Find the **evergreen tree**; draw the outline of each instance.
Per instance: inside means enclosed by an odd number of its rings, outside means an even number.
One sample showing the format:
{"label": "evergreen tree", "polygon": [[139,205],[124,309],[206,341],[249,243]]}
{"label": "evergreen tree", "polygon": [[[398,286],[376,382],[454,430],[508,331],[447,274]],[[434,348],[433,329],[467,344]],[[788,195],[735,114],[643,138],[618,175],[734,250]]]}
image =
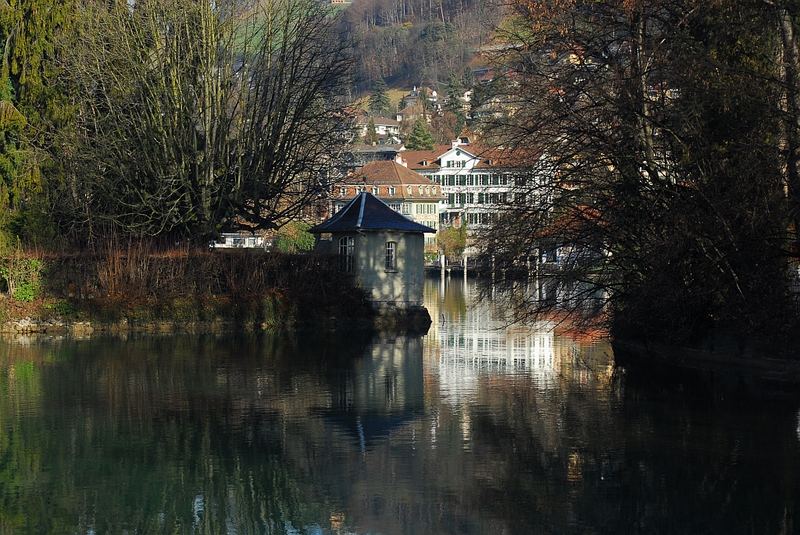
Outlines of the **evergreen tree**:
{"label": "evergreen tree", "polygon": [[378,79],[373,86],[373,90],[369,98],[369,108],[372,113],[378,115],[384,114],[390,110],[391,104],[387,92],[387,87],[383,79]]}
{"label": "evergreen tree", "polygon": [[455,113],[460,113],[462,110],[462,103],[461,99],[464,93],[464,89],[460,79],[453,73],[449,77],[447,88],[447,109]]}
{"label": "evergreen tree", "polygon": [[374,120],[371,116],[368,122],[367,129],[366,133],[364,137],[364,142],[369,145],[375,144],[379,141]]}
{"label": "evergreen tree", "polygon": [[12,0],[0,9],[0,38],[5,45],[0,68],[0,171],[0,232],[37,237],[44,233],[51,234],[52,228],[42,174],[47,172],[51,183],[58,183],[58,157],[50,158],[44,148],[52,148],[65,126],[71,109],[57,79],[58,35],[69,28],[75,11],[72,0]]}
{"label": "evergreen tree", "polygon": [[13,85],[17,106],[32,124],[63,117],[66,106],[66,98],[56,82],[58,72],[56,61],[59,51],[58,36],[71,28],[75,12],[74,2],[70,0],[11,0],[0,16],[0,36],[7,45],[4,55],[3,76],[8,76]]}
{"label": "evergreen tree", "polygon": [[472,89],[475,84],[475,77],[473,71],[468,65],[464,70],[463,74],[461,78],[461,82],[466,89]]}
{"label": "evergreen tree", "polygon": [[406,148],[413,150],[431,150],[434,146],[434,140],[430,131],[426,123],[423,119],[418,119],[414,124],[412,130],[405,143]]}
{"label": "evergreen tree", "polygon": [[11,81],[6,78],[0,81],[0,252],[8,239],[6,231],[15,213],[15,207],[20,191],[22,173],[25,151],[20,149],[20,140],[23,129],[26,125],[25,117],[17,110],[12,101]]}

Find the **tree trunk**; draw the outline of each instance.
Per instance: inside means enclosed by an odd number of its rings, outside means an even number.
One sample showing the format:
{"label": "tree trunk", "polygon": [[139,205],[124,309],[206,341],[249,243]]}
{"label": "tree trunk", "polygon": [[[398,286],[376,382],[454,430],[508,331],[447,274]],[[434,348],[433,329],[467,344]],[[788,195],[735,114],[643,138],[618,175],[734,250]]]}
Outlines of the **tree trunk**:
{"label": "tree trunk", "polygon": [[791,15],[785,7],[780,7],[778,13],[783,53],[783,71],[786,100],[786,186],[791,217],[794,224],[795,241],[800,234],[800,54],[798,50],[797,36]]}

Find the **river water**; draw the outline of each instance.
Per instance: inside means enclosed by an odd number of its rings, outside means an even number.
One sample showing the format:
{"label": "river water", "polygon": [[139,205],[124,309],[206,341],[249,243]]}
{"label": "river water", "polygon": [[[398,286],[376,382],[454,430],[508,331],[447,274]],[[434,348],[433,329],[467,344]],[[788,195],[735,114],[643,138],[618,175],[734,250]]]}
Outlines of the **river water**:
{"label": "river water", "polygon": [[147,336],[83,340],[23,339],[0,342],[0,533],[116,534],[120,533],[453,534],[610,533],[791,533],[800,529],[797,513],[800,452],[796,406],[723,400],[680,388],[638,384],[613,367],[609,344],[570,334],[568,327],[545,322],[507,329],[489,301],[474,303],[475,287],[457,279],[427,282],[425,301],[435,321],[427,337],[363,340],[348,332],[324,340],[316,336]]}

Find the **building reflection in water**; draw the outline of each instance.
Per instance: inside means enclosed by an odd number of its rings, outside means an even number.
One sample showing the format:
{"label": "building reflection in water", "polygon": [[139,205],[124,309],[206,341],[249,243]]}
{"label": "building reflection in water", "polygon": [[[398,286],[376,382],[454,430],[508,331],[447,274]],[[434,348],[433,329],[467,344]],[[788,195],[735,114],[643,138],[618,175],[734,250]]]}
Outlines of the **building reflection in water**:
{"label": "building reflection in water", "polygon": [[[546,388],[554,386],[559,376],[566,372],[579,381],[584,380],[594,371],[580,356],[587,350],[571,338],[558,335],[556,321],[538,321],[528,325],[508,325],[497,308],[490,302],[475,306],[476,291],[474,282],[456,278],[444,281],[429,281],[426,303],[436,321],[428,335],[425,350],[427,371],[437,375],[441,397],[456,402],[476,391],[480,379],[506,375],[527,375],[538,388]],[[604,360],[603,372],[610,372],[608,361]]]}
{"label": "building reflection in water", "polygon": [[332,385],[330,407],[316,412],[346,431],[357,440],[360,450],[364,451],[378,439],[386,437],[395,429],[403,425],[422,413],[424,406],[424,398],[422,372],[422,342],[420,338],[397,337],[393,339],[378,339],[371,344],[363,357],[357,360],[351,369],[346,370],[341,378]]}

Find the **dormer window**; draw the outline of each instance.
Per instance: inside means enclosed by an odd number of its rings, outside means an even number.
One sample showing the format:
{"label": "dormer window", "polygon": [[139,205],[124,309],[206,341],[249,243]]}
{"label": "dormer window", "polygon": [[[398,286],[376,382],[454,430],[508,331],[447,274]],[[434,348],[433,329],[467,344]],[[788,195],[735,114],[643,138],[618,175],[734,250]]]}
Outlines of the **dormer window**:
{"label": "dormer window", "polygon": [[429,166],[429,161],[427,160],[423,160],[422,162],[422,166],[426,167]]}

